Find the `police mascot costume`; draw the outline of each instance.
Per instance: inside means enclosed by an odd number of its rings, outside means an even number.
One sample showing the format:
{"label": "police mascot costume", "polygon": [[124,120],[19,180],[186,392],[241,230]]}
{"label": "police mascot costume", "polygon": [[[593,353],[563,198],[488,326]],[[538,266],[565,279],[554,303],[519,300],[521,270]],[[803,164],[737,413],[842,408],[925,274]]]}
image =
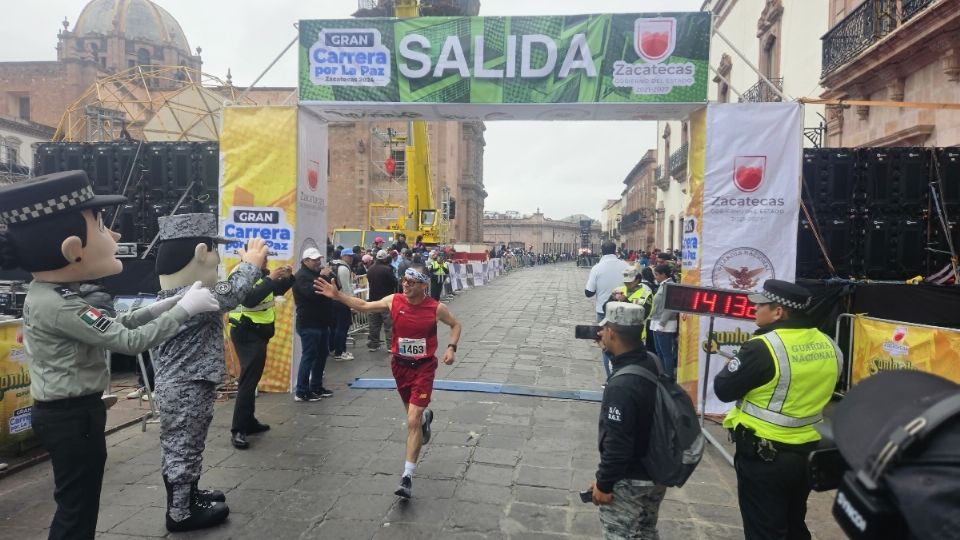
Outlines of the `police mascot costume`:
{"label": "police mascot costume", "polygon": [[216,310],[219,306],[210,291],[193,282],[165,300],[112,319],[80,297],[79,283],[121,273],[123,264],[115,257],[119,235],[105,227],[101,210],[125,203],[125,196],[95,194],[83,170],[51,174],[0,187],[0,219],[8,228],[0,234],[0,263],[5,269],[21,268],[34,276],[24,303],[24,344],[30,357],[31,392],[33,399],[32,428],[50,457],[54,473],[56,510],[48,538],[94,539],[106,456],[105,436],[106,410],[101,397],[110,380],[105,350],[134,356],[177,334],[181,325],[198,313]]}
{"label": "police mascot costume", "polygon": [[162,473],[167,492],[166,528],[171,531],[186,531],[215,526],[223,522],[229,513],[223,492],[198,489],[205,441],[212,418],[217,386],[222,383],[225,375],[223,315],[236,307],[253,287],[267,256],[267,246],[262,239],[250,240],[247,250],[238,249],[241,264],[223,281],[218,281],[219,256],[216,244],[229,242],[218,236],[217,217],[212,214],[183,214],[159,218],[159,245],[156,268],[161,286],[158,298],[174,297],[196,280],[211,288],[219,309],[187,320],[179,333],[160,346],[154,360],[156,383],[155,393],[161,420],[160,438]]}

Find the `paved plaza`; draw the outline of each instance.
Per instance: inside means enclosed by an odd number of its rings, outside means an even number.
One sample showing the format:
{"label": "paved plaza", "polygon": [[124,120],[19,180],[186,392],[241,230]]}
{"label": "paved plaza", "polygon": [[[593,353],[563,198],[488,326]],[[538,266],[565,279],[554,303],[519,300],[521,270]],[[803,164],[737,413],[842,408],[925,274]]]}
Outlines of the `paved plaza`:
{"label": "paved plaza", "polygon": [[[201,487],[223,489],[232,512],[225,526],[186,534],[168,534],[164,527],[165,492],[159,470],[158,425],[150,425],[144,434],[137,425],[110,434],[98,529],[102,539],[169,537],[259,539],[468,538],[599,538],[601,530],[596,506],[581,503],[577,492],[590,486],[597,463],[597,402],[487,393],[437,391],[430,407],[436,412],[432,441],[425,446],[414,480],[414,499],[400,503],[393,494],[402,471],[406,430],[401,402],[393,390],[353,390],[347,384],[356,377],[390,378],[388,357],[384,352],[368,353],[361,339],[353,362],[328,362],[326,379],[335,396],[315,403],[295,403],[289,394],[260,394],[256,416],[273,427],[268,433],[251,436],[251,449],[235,450],[228,440],[233,401],[218,403],[206,449]],[[449,305],[464,327],[456,364],[438,368],[438,379],[494,382],[573,390],[601,390],[602,372],[598,350],[592,343],[573,339],[573,325],[593,323],[593,300],[582,297],[587,271],[568,263],[514,271],[489,284],[461,293]],[[668,490],[660,515],[661,539],[742,539],[733,469],[711,447],[686,487]],[[0,479],[0,537],[22,540],[44,538],[54,510],[52,471],[47,461]],[[813,494],[807,521],[817,540],[843,538],[828,512],[832,494]],[[445,345],[447,328],[441,324],[440,343]]]}

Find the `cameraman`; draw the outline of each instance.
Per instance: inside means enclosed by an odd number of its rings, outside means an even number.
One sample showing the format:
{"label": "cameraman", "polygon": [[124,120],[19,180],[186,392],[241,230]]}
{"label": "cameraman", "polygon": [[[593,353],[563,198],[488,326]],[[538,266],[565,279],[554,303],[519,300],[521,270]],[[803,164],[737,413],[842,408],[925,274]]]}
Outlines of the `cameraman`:
{"label": "cameraman", "polygon": [[813,426],[822,420],[822,411],[829,401],[837,382],[842,358],[840,351],[830,338],[803,320],[803,311],[810,304],[810,294],[806,289],[786,281],[770,279],[764,283],[762,294],[753,293],[748,297],[756,306],[756,323],[760,328],[715,378],[714,389],[718,398],[725,402],[737,401],[722,423],[736,443],[735,467],[738,483],[738,498],[746,539],[811,539],[805,523],[807,500],[811,488],[806,469],[808,454],[816,449],[820,436]]}
{"label": "cameraman", "polygon": [[[617,377],[610,377],[603,393],[599,423],[599,442],[600,462],[596,475],[596,481],[592,483],[593,503],[600,506],[600,518],[604,531],[604,538],[656,538],[659,507],[665,495],[666,487],[654,484],[639,461],[647,453],[655,405],[656,388],[652,382],[632,373]],[[636,364],[654,373],[659,372],[654,360],[645,350],[641,336],[645,320],[643,307],[625,302],[608,302],[605,307],[605,316],[600,323],[601,328],[598,334],[601,348],[612,355],[613,374],[627,365]]]}

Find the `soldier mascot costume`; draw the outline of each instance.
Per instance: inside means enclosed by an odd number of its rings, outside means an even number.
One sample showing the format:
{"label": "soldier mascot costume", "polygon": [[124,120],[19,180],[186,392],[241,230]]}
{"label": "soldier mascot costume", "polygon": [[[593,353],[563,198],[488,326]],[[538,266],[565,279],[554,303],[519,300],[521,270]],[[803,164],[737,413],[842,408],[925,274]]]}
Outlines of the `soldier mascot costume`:
{"label": "soldier mascot costume", "polygon": [[227,519],[229,512],[223,492],[198,489],[205,441],[212,418],[217,386],[222,383],[225,373],[223,315],[236,307],[253,287],[267,256],[267,247],[262,239],[251,240],[247,249],[238,250],[241,262],[225,281],[218,281],[219,256],[216,244],[228,241],[218,237],[217,217],[212,214],[183,214],[160,218],[160,239],[156,267],[161,287],[158,298],[174,297],[196,280],[211,288],[219,309],[188,320],[179,333],[161,345],[154,360],[156,383],[155,393],[161,420],[160,438],[162,473],[167,492],[166,528],[171,531],[186,531],[215,526]]}
{"label": "soldier mascot costume", "polygon": [[106,455],[105,434],[106,410],[101,397],[110,380],[105,350],[136,355],[175,335],[190,316],[219,308],[211,292],[197,284],[150,306],[112,318],[86,302],[79,294],[79,284],[120,273],[123,264],[115,257],[119,235],[105,228],[101,210],[123,204],[125,196],[95,194],[84,171],[69,171],[39,177],[0,187],[0,219],[8,228],[0,234],[0,265],[7,269],[20,268],[33,274],[24,305],[24,344],[30,357],[31,392],[33,399],[32,428],[50,457],[54,473],[56,510],[48,538],[92,539],[95,535]]}

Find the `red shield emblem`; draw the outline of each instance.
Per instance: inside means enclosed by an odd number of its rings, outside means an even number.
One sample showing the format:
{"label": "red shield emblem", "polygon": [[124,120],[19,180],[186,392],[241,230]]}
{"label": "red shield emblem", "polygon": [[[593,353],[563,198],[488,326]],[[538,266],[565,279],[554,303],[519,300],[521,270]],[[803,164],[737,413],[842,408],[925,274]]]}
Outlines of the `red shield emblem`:
{"label": "red shield emblem", "polygon": [[737,188],[744,192],[751,192],[755,191],[760,187],[765,175],[766,156],[737,156],[735,159],[733,181]]}
{"label": "red shield emblem", "polygon": [[659,63],[667,59],[674,51],[676,40],[676,18],[640,18],[635,21],[635,52],[648,63]]}
{"label": "red shield emblem", "polygon": [[318,170],[311,168],[308,171],[308,185],[311,191],[316,191],[318,184]]}

